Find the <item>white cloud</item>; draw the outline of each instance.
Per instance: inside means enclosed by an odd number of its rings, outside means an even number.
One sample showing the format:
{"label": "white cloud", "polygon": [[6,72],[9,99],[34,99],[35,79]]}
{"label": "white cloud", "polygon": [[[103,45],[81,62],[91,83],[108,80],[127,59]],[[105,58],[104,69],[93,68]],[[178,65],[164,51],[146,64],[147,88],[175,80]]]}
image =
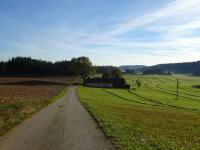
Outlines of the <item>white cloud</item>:
{"label": "white cloud", "polygon": [[151,13],[146,14],[137,18],[131,18],[128,20],[124,22],[122,22],[116,25],[115,28],[108,32],[108,33],[105,35],[109,37],[114,36],[127,32],[132,31],[138,28],[139,27],[143,27],[147,25],[149,25],[153,23],[157,23],[158,21],[166,23],[167,22],[173,22],[177,23],[186,21],[192,19],[200,19],[200,15],[199,17],[200,11],[200,1],[198,0],[175,0],[164,7]]}
{"label": "white cloud", "polygon": [[[71,56],[86,55],[91,57],[96,64],[107,64],[120,65],[121,63],[126,64],[151,64],[185,61],[189,61],[198,60],[200,57],[199,45],[200,41],[200,36],[193,36],[196,30],[200,30],[200,0],[176,0],[161,8],[150,13],[123,21],[111,27],[107,27],[106,29],[112,29],[101,33],[94,33],[91,31],[84,31],[80,29],[78,30],[71,29],[68,24],[62,24],[53,28],[49,28],[35,36],[35,38],[26,39],[26,45],[23,40],[18,46],[19,48],[32,50],[36,55],[36,53],[43,54],[42,51],[46,53],[53,54],[55,58],[60,57]],[[160,35],[160,39],[156,40],[145,41],[141,38],[126,38],[121,36],[121,35],[130,31],[132,35],[137,30],[150,31]],[[142,35],[147,37],[148,35]]]}
{"label": "white cloud", "polygon": [[[133,57],[136,58],[144,58],[145,55],[147,59],[147,63],[152,64],[162,62],[170,62],[187,61],[191,61],[200,59],[200,36],[196,35],[194,36],[195,31],[200,29],[200,0],[175,0],[164,7],[151,13],[141,16],[137,18],[130,19],[124,22],[118,24],[111,30],[102,34],[96,36],[93,40],[99,43],[108,45],[112,48],[116,50],[121,49],[121,54],[119,59],[123,59],[122,54],[124,57],[124,62],[132,61],[133,62],[137,62],[135,59],[131,61],[131,55],[135,55],[139,54],[144,57]],[[133,35],[135,30],[151,31],[157,33],[155,34],[160,34],[160,38],[156,41],[143,41],[143,39],[129,39],[121,38],[120,35],[130,31]],[[123,53],[127,53],[128,49],[128,55]],[[140,40],[140,42],[137,41]]]}

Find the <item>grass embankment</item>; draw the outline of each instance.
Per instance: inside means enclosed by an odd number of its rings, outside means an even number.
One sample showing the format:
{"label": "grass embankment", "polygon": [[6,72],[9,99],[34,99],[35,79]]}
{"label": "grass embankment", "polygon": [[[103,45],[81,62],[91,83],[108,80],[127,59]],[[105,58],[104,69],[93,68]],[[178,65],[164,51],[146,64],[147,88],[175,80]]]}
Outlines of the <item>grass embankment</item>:
{"label": "grass embankment", "polygon": [[[142,85],[141,89],[128,91],[129,90],[117,89],[106,89],[96,88],[78,87],[78,94],[81,101],[93,115],[108,136],[112,139],[119,149],[178,149],[200,149],[200,102],[200,98],[195,97],[198,100],[192,100],[193,96],[187,96],[189,98],[181,97],[177,100],[175,99],[175,95],[161,92],[156,86],[158,84],[164,88],[168,89],[175,90],[175,86],[174,82],[176,81],[174,77],[150,76],[145,77],[143,76],[125,76],[130,83],[135,83],[131,80],[142,79]],[[193,78],[187,78],[187,80],[184,78],[181,82],[181,87],[184,88],[186,93],[196,93],[192,91],[197,89],[190,88],[193,83],[197,84],[199,80],[198,78],[193,81]],[[132,85],[133,88],[136,85]]]}
{"label": "grass embankment", "polygon": [[21,122],[26,118],[30,116],[45,106],[57,100],[62,97],[66,93],[68,88],[62,88],[59,93],[55,96],[49,99],[45,100],[19,100],[11,102],[6,102],[0,105],[0,136],[2,136],[4,134],[13,127],[20,123]]}

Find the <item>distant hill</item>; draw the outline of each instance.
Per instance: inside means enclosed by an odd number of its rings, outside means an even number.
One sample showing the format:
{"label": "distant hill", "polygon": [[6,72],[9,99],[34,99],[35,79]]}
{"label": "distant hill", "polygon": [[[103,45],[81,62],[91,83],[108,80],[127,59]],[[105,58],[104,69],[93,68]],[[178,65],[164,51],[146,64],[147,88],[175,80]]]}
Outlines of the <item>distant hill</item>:
{"label": "distant hill", "polygon": [[199,71],[200,71],[200,61],[196,61],[198,62],[189,62],[177,63],[161,64],[156,65],[143,68],[138,69],[141,71],[149,70],[152,69],[152,70],[159,69],[165,72],[168,72],[182,74],[193,74]]}
{"label": "distant hill", "polygon": [[145,68],[147,66],[143,65],[122,65],[124,66],[119,66],[119,67],[123,73],[124,72],[127,70],[136,70],[141,68]]}
{"label": "distant hill", "polygon": [[160,64],[151,66],[139,65],[125,65],[118,67],[124,72],[126,72],[128,70],[133,70],[141,72],[154,72],[159,70],[160,72],[164,73],[168,72],[182,74],[189,74],[200,75],[200,61],[195,61],[197,62],[188,62],[176,63]]}

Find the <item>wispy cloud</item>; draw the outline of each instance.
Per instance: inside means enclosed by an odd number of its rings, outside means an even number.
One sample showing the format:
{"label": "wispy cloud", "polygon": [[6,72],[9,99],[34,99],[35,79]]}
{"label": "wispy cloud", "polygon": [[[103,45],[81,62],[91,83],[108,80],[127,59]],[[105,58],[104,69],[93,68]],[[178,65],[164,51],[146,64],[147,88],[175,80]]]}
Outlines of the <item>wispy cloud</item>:
{"label": "wispy cloud", "polygon": [[[30,27],[25,25],[20,27],[24,30],[27,29],[27,34],[26,38],[18,39],[16,41],[12,41],[12,45],[18,49],[19,54],[25,54],[31,56],[35,54],[41,56],[41,58],[53,56],[53,59],[65,59],[66,57],[70,57],[84,55],[90,56],[96,64],[111,64],[118,65],[123,62],[125,64],[145,64],[143,63],[152,64],[170,62],[198,60],[200,55],[199,45],[200,41],[200,34],[196,34],[200,31],[200,0],[174,0],[165,6],[153,11],[132,17],[130,17],[126,20],[119,20],[114,23],[107,26],[100,26],[101,30],[93,30],[89,28],[82,28],[81,23],[80,23],[79,27],[75,28],[67,21],[60,22],[60,24],[44,27]],[[140,30],[140,36],[133,36]],[[129,12],[127,16],[131,16],[134,12]],[[146,40],[145,37],[149,37],[150,40]],[[150,31],[152,34],[148,35]]]}
{"label": "wispy cloud", "polygon": [[146,14],[142,16],[140,16],[136,18],[130,18],[129,20],[121,22],[115,25],[115,27],[105,35],[109,37],[111,36],[115,36],[123,33],[133,31],[138,28],[140,27],[144,27],[144,26],[159,22],[162,23],[162,22],[167,23],[176,23],[176,24],[187,21],[187,20],[196,19],[200,19],[200,16],[198,15],[200,12],[200,1],[198,0],[175,0],[164,7],[151,13]]}
{"label": "wispy cloud", "polygon": [[[136,49],[143,49],[143,51],[139,51],[144,55],[148,53],[154,55],[161,54],[166,56],[164,57],[175,57],[179,60],[181,60],[177,57],[190,55],[197,59],[198,57],[191,54],[200,54],[199,46],[200,40],[200,35],[194,35],[196,31],[200,29],[200,0],[176,0],[161,8],[151,13],[146,14],[142,16],[136,18],[132,18],[124,22],[124,21],[117,24],[115,26],[112,30],[96,36],[101,38],[103,44],[107,43],[109,45],[123,49],[132,49],[132,54],[134,54]],[[136,30],[150,31],[160,35],[159,39],[155,41],[151,40],[152,41],[143,41],[143,39],[139,42],[140,38],[132,38],[127,39],[121,38],[121,35],[131,32],[133,35]],[[131,51],[128,52],[131,54]],[[191,60],[193,60],[191,56]],[[143,36],[149,36],[148,35]]]}

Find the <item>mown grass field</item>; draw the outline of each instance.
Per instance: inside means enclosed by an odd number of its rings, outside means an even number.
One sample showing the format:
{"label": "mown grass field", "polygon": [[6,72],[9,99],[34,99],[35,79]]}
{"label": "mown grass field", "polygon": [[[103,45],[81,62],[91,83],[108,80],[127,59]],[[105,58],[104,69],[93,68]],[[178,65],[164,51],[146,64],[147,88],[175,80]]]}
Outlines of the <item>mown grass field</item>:
{"label": "mown grass field", "polygon": [[67,86],[71,83],[76,82],[80,79],[76,77],[37,77],[33,78],[33,77],[29,78],[9,77],[1,77],[0,80],[0,137],[13,127],[19,123],[32,114],[36,112],[41,109],[41,108],[58,99],[64,95],[67,90]]}
{"label": "mown grass field", "polygon": [[[123,89],[104,89],[100,88],[78,87],[78,94],[81,101],[96,119],[105,132],[113,141],[119,149],[186,149],[184,150],[192,149],[196,150],[200,149],[200,89],[191,87],[194,85],[200,85],[200,78],[196,77],[179,76],[179,96],[176,100],[176,76],[141,76],[125,75],[127,82],[131,84],[131,90]],[[135,83],[137,79],[141,80],[142,84],[138,90]]]}

